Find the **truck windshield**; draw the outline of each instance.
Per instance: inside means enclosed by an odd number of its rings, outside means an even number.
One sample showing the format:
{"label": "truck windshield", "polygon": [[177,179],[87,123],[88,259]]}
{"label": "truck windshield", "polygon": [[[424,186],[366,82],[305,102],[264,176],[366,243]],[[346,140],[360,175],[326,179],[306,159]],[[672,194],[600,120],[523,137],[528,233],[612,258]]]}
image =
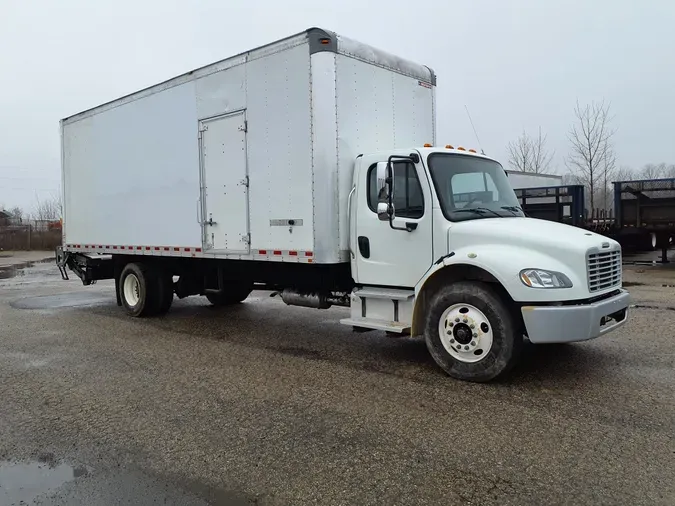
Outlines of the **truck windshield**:
{"label": "truck windshield", "polygon": [[484,218],[511,217],[523,217],[524,213],[520,207],[516,196],[501,165],[495,161],[470,155],[435,153],[427,158],[431,175],[444,216],[451,221],[461,221]]}

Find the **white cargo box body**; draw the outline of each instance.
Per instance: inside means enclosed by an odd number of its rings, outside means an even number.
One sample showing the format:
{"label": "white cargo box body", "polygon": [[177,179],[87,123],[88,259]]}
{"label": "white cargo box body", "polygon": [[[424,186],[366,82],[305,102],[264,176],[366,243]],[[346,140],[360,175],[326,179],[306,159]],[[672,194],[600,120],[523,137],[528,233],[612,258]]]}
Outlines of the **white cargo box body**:
{"label": "white cargo box body", "polygon": [[349,261],[348,204],[354,160],[360,153],[416,146],[435,141],[435,77],[431,70],[321,29],[311,30],[199,69],[61,121],[64,206],[64,248],[69,251],[186,256],[301,262],[333,263]]}
{"label": "white cargo box body", "polygon": [[507,170],[507,175],[512,188],[515,189],[532,188],[547,187],[560,186],[563,184],[561,175],[541,174],[529,172]]}

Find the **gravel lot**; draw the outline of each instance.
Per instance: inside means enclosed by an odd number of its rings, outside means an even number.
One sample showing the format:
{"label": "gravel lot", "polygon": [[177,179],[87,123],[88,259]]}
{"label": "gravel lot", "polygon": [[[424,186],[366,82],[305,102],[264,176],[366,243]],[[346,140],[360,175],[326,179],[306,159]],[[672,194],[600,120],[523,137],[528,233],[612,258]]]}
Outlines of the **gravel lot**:
{"label": "gravel lot", "polygon": [[520,366],[502,381],[481,386],[449,379],[432,363],[422,340],[392,339],[379,332],[357,334],[338,324],[345,311],[290,308],[260,292],[236,308],[213,309],[198,297],[176,302],[166,318],[133,320],[116,306],[111,282],[84,288],[78,281],[62,282],[54,264],[39,264],[0,282],[0,504],[139,504],[465,504],[488,505],[525,504],[675,504],[675,267],[627,267],[624,277],[635,303],[628,325],[607,337],[588,343],[558,346],[527,346]]}

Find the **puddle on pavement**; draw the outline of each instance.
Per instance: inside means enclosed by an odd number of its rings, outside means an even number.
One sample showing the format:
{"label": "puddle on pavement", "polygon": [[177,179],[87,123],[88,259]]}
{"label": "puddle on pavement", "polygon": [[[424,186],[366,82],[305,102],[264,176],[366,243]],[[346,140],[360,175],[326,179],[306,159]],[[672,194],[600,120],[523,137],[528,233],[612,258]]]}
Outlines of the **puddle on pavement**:
{"label": "puddle on pavement", "polygon": [[10,279],[19,276],[24,276],[25,274],[24,268],[30,266],[22,266],[12,265],[10,266],[6,266],[0,267],[0,279]]}
{"label": "puddle on pavement", "polygon": [[49,277],[58,275],[58,270],[54,264],[53,269],[53,273],[50,264],[54,262],[53,258],[44,260],[34,261],[27,261],[19,263],[15,263],[10,265],[0,265],[0,280],[7,280],[15,278],[29,278],[40,279],[46,276]]}
{"label": "puddle on pavement", "polygon": [[10,505],[31,504],[36,498],[53,492],[66,483],[88,473],[85,467],[73,467],[64,463],[56,463],[52,457],[33,462],[22,462],[0,461],[0,505]]}

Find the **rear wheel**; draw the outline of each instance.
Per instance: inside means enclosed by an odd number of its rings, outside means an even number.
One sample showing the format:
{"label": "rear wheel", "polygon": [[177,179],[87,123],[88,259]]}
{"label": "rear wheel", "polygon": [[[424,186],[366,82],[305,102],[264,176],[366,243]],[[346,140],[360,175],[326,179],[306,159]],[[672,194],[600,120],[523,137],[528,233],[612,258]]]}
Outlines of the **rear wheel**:
{"label": "rear wheel", "polygon": [[459,282],[442,288],[432,300],[425,327],[425,338],[427,346],[436,363],[449,375],[460,380],[483,382],[491,380],[511,369],[519,357],[523,341],[507,306],[495,291],[486,284],[477,282]]}
{"label": "rear wheel", "polygon": [[140,317],[151,316],[157,313],[159,306],[158,276],[154,270],[143,264],[129,263],[124,267],[120,276],[119,289],[119,295],[123,305],[130,315],[136,317]]}
{"label": "rear wheel", "polygon": [[157,277],[157,284],[156,289],[158,293],[158,309],[157,314],[162,315],[166,314],[172,305],[174,292],[173,279],[171,273],[161,270]]}
{"label": "rear wheel", "polygon": [[651,234],[654,236],[654,249],[660,249],[669,248],[672,242],[672,239],[668,233]]}
{"label": "rear wheel", "polygon": [[245,300],[249,296],[252,291],[252,287],[249,285],[233,285],[220,292],[207,294],[206,297],[211,304],[218,307],[231,305],[239,303]]}

